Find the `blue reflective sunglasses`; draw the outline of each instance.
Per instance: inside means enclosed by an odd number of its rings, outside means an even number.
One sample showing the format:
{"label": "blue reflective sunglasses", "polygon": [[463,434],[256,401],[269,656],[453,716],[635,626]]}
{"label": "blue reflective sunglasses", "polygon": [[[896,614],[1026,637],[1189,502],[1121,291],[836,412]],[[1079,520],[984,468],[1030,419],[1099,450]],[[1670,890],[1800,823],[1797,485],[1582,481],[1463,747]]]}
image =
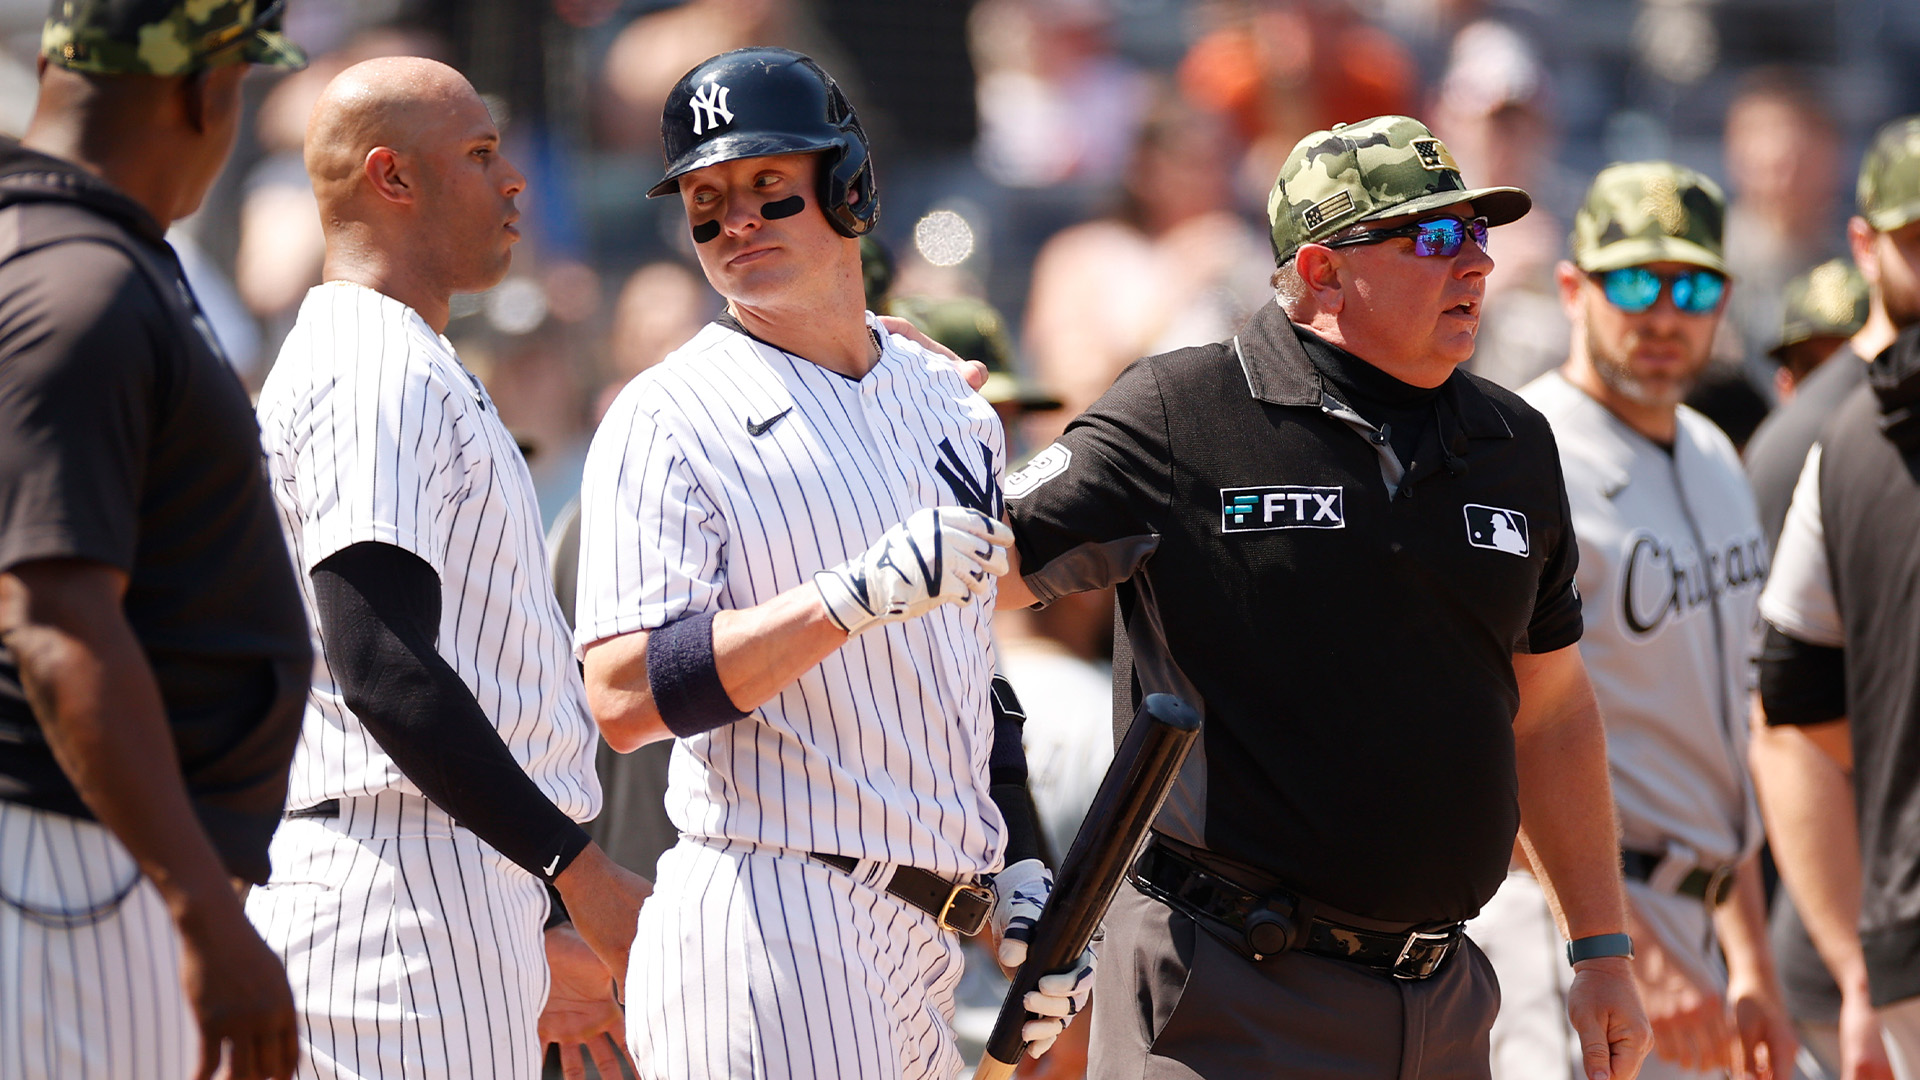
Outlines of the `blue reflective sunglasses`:
{"label": "blue reflective sunglasses", "polygon": [[1469,234],[1483,250],[1488,246],[1489,225],[1485,216],[1467,220],[1451,216],[1443,216],[1392,228],[1362,232],[1349,237],[1323,242],[1323,246],[1334,248],[1379,243],[1398,237],[1411,237],[1414,241],[1414,255],[1424,257],[1452,257],[1459,252]]}
{"label": "blue reflective sunglasses", "polygon": [[1628,267],[1591,275],[1599,282],[1608,301],[1621,311],[1635,314],[1647,311],[1657,303],[1663,289],[1669,292],[1676,309],[1683,313],[1697,315],[1712,312],[1724,297],[1727,281],[1725,276],[1710,270],[1694,269],[1671,275],[1658,274],[1644,267]]}

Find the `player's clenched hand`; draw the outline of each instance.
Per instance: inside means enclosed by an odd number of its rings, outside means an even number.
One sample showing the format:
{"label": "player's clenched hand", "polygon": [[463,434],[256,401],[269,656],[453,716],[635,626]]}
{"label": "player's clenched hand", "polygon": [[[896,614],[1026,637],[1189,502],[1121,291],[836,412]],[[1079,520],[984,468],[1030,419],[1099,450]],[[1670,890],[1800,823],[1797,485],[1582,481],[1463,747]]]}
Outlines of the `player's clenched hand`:
{"label": "player's clenched hand", "polygon": [[616,1080],[623,1075],[618,1062],[625,1060],[630,1070],[633,1066],[623,1043],[623,1012],[614,997],[614,980],[602,961],[571,926],[558,926],[545,932],[545,948],[550,974],[550,991],[537,1025],[541,1045],[558,1045],[564,1080],[584,1080],[584,1056],[591,1056],[601,1077]]}
{"label": "player's clenched hand", "polygon": [[[1051,895],[1053,883],[1051,872],[1038,860],[1028,859],[1011,865],[994,877],[996,900],[991,927],[998,942],[997,959],[1010,972],[1026,961],[1035,924]],[[1022,1003],[1032,1017],[1021,1028],[1031,1058],[1043,1055],[1085,1005],[1093,983],[1094,955],[1088,948],[1070,970],[1043,976]]]}
{"label": "player's clenched hand", "polygon": [[248,923],[231,892],[215,903],[213,913],[197,917],[191,914],[181,920],[183,984],[201,1034],[201,1056],[195,1080],[284,1080],[293,1076],[298,1057],[296,1016],[290,988],[281,962]]}
{"label": "player's clenched hand", "polygon": [[912,618],[944,603],[961,602],[986,593],[992,579],[1008,571],[1006,548],[1012,541],[1012,531],[1005,525],[968,508],[947,506],[921,509],[889,530],[862,555],[814,575],[814,582],[833,621],[853,636],[875,625]]}
{"label": "player's clenched hand", "polygon": [[623,1000],[630,948],[635,935],[640,904],[652,893],[650,882],[618,865],[596,844],[589,844],[554,880],[576,932],[611,973]]}

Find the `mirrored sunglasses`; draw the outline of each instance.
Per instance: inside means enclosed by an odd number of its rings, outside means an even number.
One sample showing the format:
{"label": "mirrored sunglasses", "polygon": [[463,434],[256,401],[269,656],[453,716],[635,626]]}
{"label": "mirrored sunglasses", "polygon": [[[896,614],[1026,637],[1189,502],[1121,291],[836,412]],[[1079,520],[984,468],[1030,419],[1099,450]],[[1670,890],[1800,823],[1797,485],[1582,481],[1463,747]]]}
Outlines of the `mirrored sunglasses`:
{"label": "mirrored sunglasses", "polygon": [[1727,281],[1725,276],[1707,269],[1694,269],[1670,275],[1662,275],[1643,267],[1627,267],[1593,275],[1599,282],[1608,301],[1621,311],[1635,314],[1647,311],[1657,303],[1663,290],[1669,293],[1677,310],[1689,314],[1705,314],[1714,310],[1724,297]]}
{"label": "mirrored sunglasses", "polygon": [[1413,239],[1413,254],[1423,257],[1452,257],[1460,251],[1469,234],[1483,250],[1488,246],[1489,226],[1486,217],[1476,217],[1469,220],[1451,216],[1441,216],[1393,228],[1367,231],[1343,238],[1324,242],[1323,246],[1335,248],[1380,243],[1390,239],[1408,237]]}

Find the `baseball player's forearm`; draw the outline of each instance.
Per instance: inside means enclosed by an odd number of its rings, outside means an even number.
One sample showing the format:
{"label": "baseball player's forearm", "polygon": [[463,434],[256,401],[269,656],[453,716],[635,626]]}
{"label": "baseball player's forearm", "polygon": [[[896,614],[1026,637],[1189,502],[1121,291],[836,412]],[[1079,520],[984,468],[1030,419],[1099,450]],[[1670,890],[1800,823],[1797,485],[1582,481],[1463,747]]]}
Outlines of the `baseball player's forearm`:
{"label": "baseball player's forearm", "polygon": [[1778,997],[1778,975],[1769,943],[1767,919],[1758,852],[1745,858],[1737,867],[1731,891],[1726,902],[1715,908],[1713,915],[1717,938],[1723,950],[1731,982],[1760,987]]}
{"label": "baseball player's forearm", "polygon": [[321,562],[312,573],[320,630],[328,663],[347,704],[386,753],[428,799],[526,871],[551,882],[589,843],[586,832],[557,808],[519,765],[465,683],[432,645],[440,625],[440,581],[425,561],[395,546],[368,542],[351,546]]}
{"label": "baseball player's forearm", "polygon": [[[1866,995],[1867,975],[1858,929],[1862,874],[1853,786],[1850,776],[1810,737],[1811,728],[1767,725],[1765,715],[1756,704],[1749,758],[1776,865],[1820,956],[1844,992]],[[1826,727],[1846,727],[1844,720]]]}
{"label": "baseball player's forearm", "polygon": [[1603,728],[1596,701],[1576,645],[1547,654],[1513,656],[1522,701],[1514,722],[1522,841],[1567,937],[1574,938],[1627,931],[1626,912]]}
{"label": "baseball player's forearm", "polygon": [[[816,588],[809,583],[792,588],[753,608],[715,612],[712,622],[713,665],[728,698],[743,713],[763,704],[847,642],[848,634],[831,620]],[[649,679],[648,632],[639,631],[599,641],[588,647],[584,663],[589,702],[604,737],[613,748],[624,753],[653,742],[676,737],[663,718]]]}

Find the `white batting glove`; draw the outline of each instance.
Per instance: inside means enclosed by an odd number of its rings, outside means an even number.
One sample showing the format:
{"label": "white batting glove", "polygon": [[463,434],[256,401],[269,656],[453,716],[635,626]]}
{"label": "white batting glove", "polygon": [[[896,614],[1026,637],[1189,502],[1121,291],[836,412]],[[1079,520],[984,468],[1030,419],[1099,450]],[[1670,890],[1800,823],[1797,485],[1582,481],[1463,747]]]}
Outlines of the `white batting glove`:
{"label": "white batting glove", "polygon": [[[992,918],[994,930],[1000,941],[997,958],[1004,967],[1016,969],[1026,960],[1034,928],[1054,886],[1051,872],[1035,858],[1013,864],[995,876],[996,902]],[[1092,986],[1095,957],[1088,947],[1072,969],[1043,976],[1023,1000],[1023,1007],[1035,1017],[1023,1024],[1022,1037],[1032,1058],[1044,1054],[1086,1003]]]}
{"label": "white batting glove", "polygon": [[963,602],[986,593],[993,578],[1008,572],[1007,546],[1012,542],[1011,530],[1002,523],[968,508],[944,506],[921,509],[889,530],[862,555],[814,575],[814,582],[833,621],[853,636],[877,624],[911,619],[945,603]]}

